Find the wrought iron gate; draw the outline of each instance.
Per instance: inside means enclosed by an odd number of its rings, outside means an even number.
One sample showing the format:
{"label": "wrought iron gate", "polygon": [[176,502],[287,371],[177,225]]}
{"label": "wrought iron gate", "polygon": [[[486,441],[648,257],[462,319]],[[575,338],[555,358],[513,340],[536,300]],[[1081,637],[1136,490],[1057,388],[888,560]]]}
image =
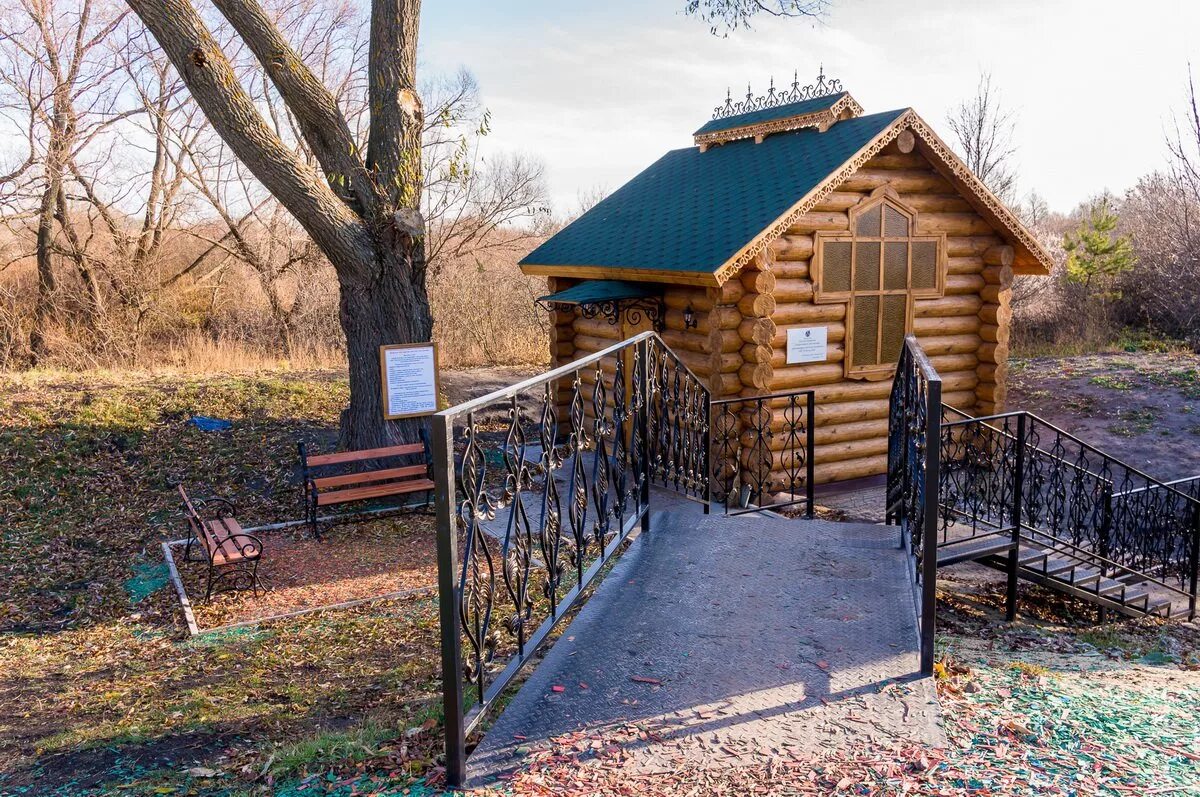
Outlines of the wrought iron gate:
{"label": "wrought iron gate", "polygon": [[714,497],[723,501],[726,513],[731,515],[804,506],[808,517],[814,514],[814,431],[815,393],[811,389],[746,398],[723,399],[712,402],[712,488]]}

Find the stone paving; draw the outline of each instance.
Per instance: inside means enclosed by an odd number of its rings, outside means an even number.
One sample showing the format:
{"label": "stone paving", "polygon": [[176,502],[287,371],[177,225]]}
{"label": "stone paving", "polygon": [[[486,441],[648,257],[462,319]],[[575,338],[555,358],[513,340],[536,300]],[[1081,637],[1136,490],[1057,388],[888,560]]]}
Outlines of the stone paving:
{"label": "stone paving", "polygon": [[829,485],[817,486],[815,493],[815,503],[820,507],[834,511],[839,519],[853,522],[880,523],[884,522],[886,484],[885,477],[872,477]]}
{"label": "stone paving", "polygon": [[932,680],[918,676],[918,644],[913,595],[894,527],[752,516],[702,515],[698,507],[678,503],[652,517],[652,531],[637,539],[482,740],[469,765],[476,785],[518,766],[525,755],[554,737],[584,729],[597,735],[636,724],[640,740],[627,746],[628,766],[651,773],[687,761],[719,766],[753,764],[784,756],[803,756],[859,740],[905,740],[942,745],[944,741]]}

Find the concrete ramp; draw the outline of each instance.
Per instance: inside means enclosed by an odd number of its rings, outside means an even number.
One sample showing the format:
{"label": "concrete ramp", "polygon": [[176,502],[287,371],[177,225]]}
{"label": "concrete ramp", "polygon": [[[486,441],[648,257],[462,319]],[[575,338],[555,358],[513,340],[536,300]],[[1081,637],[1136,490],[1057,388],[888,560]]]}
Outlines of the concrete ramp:
{"label": "concrete ramp", "polygon": [[920,677],[917,624],[908,560],[897,547],[898,533],[894,527],[784,519],[772,516],[704,516],[695,505],[681,505],[654,515],[652,531],[636,540],[482,740],[469,763],[472,782],[477,786],[519,766],[526,755],[556,737],[584,730],[599,735],[634,725],[639,730],[625,746],[631,768],[650,772],[685,761],[725,765],[762,763],[763,756],[805,756],[865,739],[945,744],[932,679]]}

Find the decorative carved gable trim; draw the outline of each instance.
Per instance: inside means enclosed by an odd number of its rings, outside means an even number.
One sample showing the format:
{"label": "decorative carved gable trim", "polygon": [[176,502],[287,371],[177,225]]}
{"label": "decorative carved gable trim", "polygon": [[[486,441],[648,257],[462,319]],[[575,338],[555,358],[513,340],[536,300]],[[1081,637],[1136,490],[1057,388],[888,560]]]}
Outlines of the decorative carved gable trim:
{"label": "decorative carved gable trim", "polygon": [[1016,217],[968,168],[913,110],[909,109],[866,146],[721,266],[714,273],[719,286],[737,274],[774,240],[780,236],[802,216],[814,208],[847,179],[892,142],[905,130],[912,130],[933,157],[934,165],[946,169],[961,183],[967,198],[979,204],[992,218],[988,219],[1018,241],[1048,274],[1053,261],[1050,255]]}

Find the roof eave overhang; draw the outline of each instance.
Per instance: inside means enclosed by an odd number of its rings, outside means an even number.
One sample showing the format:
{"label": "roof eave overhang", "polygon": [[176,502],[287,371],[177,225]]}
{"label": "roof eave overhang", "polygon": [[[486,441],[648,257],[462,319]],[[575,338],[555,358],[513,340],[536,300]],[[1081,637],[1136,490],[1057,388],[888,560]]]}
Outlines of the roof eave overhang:
{"label": "roof eave overhang", "polygon": [[912,130],[926,156],[940,173],[947,177],[980,214],[1014,250],[1013,273],[1024,275],[1048,275],[1053,261],[1049,254],[1008,208],[971,171],[910,107],[882,131],[717,269],[714,274],[717,286],[723,284],[757,258],[771,242],[784,233],[801,216],[817,205],[856,171],[898,137],[905,130]]}
{"label": "roof eave overhang", "polygon": [[1013,273],[1019,275],[1048,276],[1053,266],[1053,258],[1003,201],[996,196],[928,125],[913,112],[913,120],[910,126],[916,137],[918,148],[942,175],[947,179],[1014,250]]}
{"label": "roof eave overhang", "polygon": [[656,270],[631,267],[537,264],[520,263],[519,267],[524,274],[531,276],[548,276],[578,279],[616,279],[639,282],[658,283],[704,287],[716,287],[720,284],[715,271],[687,271],[662,269]]}

